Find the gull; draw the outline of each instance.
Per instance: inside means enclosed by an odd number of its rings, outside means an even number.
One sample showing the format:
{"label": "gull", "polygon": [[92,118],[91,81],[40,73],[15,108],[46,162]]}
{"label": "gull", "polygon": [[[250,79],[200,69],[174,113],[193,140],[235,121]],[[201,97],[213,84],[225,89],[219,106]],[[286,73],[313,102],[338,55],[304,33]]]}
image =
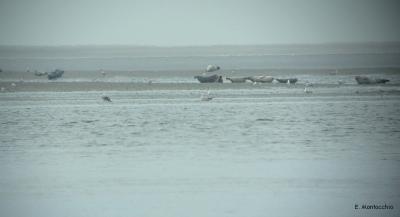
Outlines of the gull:
{"label": "gull", "polygon": [[202,100],[200,101],[210,101],[214,98],[210,96],[210,90],[208,90],[207,93],[201,95],[200,99]]}
{"label": "gull", "polygon": [[102,101],[112,102],[110,98],[110,97],[107,96],[103,94],[101,98],[104,100]]}
{"label": "gull", "polygon": [[307,88],[306,86],[304,89],[304,93],[308,94],[312,93],[312,91],[308,89]]}

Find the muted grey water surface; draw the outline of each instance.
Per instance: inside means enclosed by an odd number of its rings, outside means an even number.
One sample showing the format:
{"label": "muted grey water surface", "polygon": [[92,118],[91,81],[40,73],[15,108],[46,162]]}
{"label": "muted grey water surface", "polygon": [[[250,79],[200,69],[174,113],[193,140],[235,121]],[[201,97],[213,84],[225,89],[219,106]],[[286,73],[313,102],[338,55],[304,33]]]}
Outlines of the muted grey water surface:
{"label": "muted grey water surface", "polygon": [[[111,91],[106,93],[113,99],[112,103],[101,102],[100,91],[84,92],[13,92],[0,94],[1,133],[0,139],[0,167],[2,175],[0,179],[0,208],[6,216],[247,216],[320,216],[327,213],[335,213],[341,216],[395,216],[399,214],[400,194],[397,187],[400,183],[400,132],[400,97],[393,86],[343,87],[315,87],[312,95],[304,94],[301,88],[278,87],[265,89],[225,88],[211,91],[216,98],[208,103],[198,100],[202,91],[194,90]],[[392,204],[395,210],[354,210],[354,204]]]}

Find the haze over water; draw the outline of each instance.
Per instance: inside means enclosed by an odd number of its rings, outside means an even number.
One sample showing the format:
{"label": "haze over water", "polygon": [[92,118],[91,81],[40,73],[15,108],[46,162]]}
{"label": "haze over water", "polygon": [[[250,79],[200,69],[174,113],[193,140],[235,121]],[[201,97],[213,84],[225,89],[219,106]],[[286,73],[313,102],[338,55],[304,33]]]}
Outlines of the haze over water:
{"label": "haze over water", "polygon": [[[400,52],[399,3],[395,0],[278,0],[203,0],[199,1],[121,0],[34,0],[1,0],[0,8],[0,216],[21,217],[66,216],[138,216],[161,217],[191,216],[198,217],[254,217],[267,216],[290,217],[351,216],[400,216]],[[262,75],[283,79],[298,78],[296,83],[262,83],[256,82],[232,83],[226,78]],[[193,76],[215,73],[223,78],[223,83],[200,83]],[[355,76],[389,80],[386,84],[358,85]],[[45,73],[56,69],[66,70],[57,80],[49,80]],[[210,63],[222,68],[213,73],[204,73]]]}

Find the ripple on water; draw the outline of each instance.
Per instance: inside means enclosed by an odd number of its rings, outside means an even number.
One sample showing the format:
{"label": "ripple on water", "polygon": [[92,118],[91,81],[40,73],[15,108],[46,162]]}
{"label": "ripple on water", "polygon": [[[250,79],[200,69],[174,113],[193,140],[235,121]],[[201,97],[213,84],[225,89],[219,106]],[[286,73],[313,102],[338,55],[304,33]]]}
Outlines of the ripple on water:
{"label": "ripple on water", "polygon": [[73,126],[79,123],[76,121],[69,121],[71,122],[61,123],[60,126],[69,126],[67,127]]}
{"label": "ripple on water", "polygon": [[89,124],[92,123],[100,121],[98,120],[82,120],[81,122]]}
{"label": "ripple on water", "polygon": [[255,120],[258,121],[265,122],[270,121],[274,121],[274,119],[270,118],[259,118]]}
{"label": "ripple on water", "polygon": [[[75,150],[88,143],[97,148],[96,144],[91,144],[93,139],[100,146],[110,144],[124,152],[125,148],[136,142],[151,144],[144,149],[149,155],[163,144],[171,144],[168,148],[171,152],[190,153],[194,152],[200,156],[235,155],[232,151],[236,147],[243,147],[249,150],[240,157],[259,158],[257,157],[276,158],[288,156],[292,158],[307,158],[314,154],[305,151],[305,146],[312,147],[320,157],[322,152],[326,158],[343,154],[340,150],[356,146],[362,143],[366,146],[376,147],[376,143],[384,141],[396,150],[398,142],[400,121],[397,115],[399,105],[398,101],[391,99],[378,100],[374,97],[365,97],[360,100],[355,96],[310,97],[299,100],[288,97],[275,96],[263,101],[256,99],[239,97],[211,104],[196,104],[190,99],[165,103],[165,100],[152,99],[152,101],[135,101],[134,105],[121,100],[108,107],[98,106],[96,101],[77,100],[83,103],[71,105],[71,101],[59,102],[71,106],[66,109],[61,105],[57,107],[50,105],[53,101],[40,101],[40,107],[28,110],[22,105],[30,102],[18,102],[18,106],[2,105],[2,118],[0,127],[2,131],[1,141],[8,141],[15,149],[28,150],[40,147],[31,143],[42,144],[41,149],[67,149],[72,146]],[[266,144],[270,150],[258,155],[256,150],[266,150]],[[125,91],[118,99],[130,96]],[[82,93],[68,93],[79,98]],[[218,147],[218,153],[213,153],[213,147]],[[152,92],[147,92],[145,97],[151,97]],[[362,150],[360,156],[368,156]],[[386,153],[379,153],[375,155],[386,155]],[[204,150],[197,146],[205,146]],[[271,156],[272,152],[279,155]]]}

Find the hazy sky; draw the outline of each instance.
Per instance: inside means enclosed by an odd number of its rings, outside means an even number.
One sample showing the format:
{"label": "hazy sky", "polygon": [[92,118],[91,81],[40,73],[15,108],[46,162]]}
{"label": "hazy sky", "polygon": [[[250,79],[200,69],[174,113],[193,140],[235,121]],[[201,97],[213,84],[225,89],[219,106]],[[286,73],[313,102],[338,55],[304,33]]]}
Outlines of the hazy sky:
{"label": "hazy sky", "polygon": [[396,0],[191,0],[48,0],[0,0],[0,44],[7,45],[59,45],[104,44],[159,45],[165,46],[184,45],[250,44],[301,43],[348,42],[381,41],[400,41],[400,1]]}

